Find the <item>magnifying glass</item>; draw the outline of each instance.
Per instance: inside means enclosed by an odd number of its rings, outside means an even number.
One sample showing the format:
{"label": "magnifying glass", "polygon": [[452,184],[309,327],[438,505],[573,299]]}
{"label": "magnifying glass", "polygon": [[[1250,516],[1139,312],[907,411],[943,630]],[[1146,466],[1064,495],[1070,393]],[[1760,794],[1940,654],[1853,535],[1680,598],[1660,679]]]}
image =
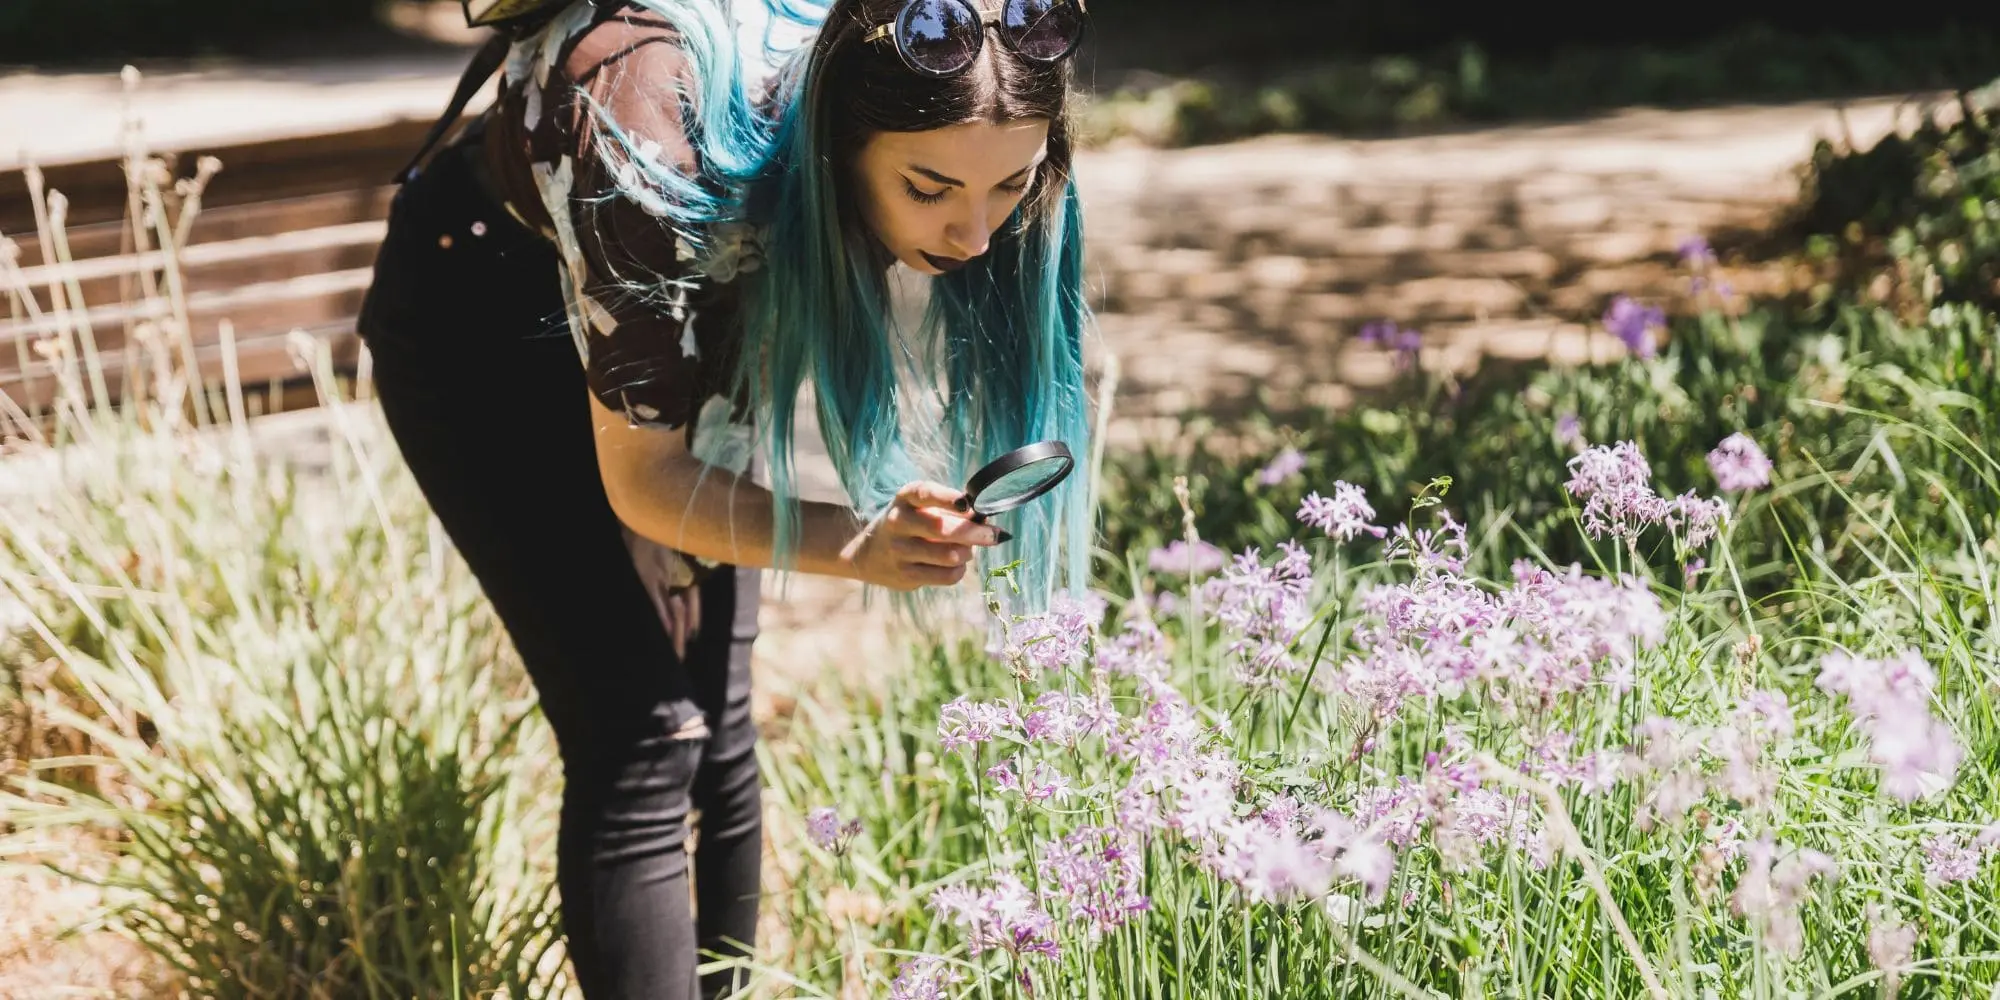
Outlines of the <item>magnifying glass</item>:
{"label": "magnifying glass", "polygon": [[1063,442],[1051,440],[1031,444],[1007,453],[988,463],[972,475],[965,489],[974,522],[982,523],[990,516],[1021,507],[1053,489],[1071,473],[1075,463],[1071,452]]}

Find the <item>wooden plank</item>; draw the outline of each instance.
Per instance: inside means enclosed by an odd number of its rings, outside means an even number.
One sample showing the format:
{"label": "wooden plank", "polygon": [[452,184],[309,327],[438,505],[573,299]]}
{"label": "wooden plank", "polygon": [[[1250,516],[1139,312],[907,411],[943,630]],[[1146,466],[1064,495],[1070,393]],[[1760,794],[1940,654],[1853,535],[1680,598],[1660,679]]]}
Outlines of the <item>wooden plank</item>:
{"label": "wooden plank", "polygon": [[[357,268],[326,274],[312,274],[275,281],[251,284],[224,291],[191,292],[185,298],[189,315],[224,313],[248,307],[303,300],[341,293],[365,291],[372,280],[373,268]],[[128,322],[164,319],[171,315],[170,302],[155,300],[91,307],[82,314],[94,330],[108,330]],[[67,325],[59,315],[45,315],[0,323],[0,340],[10,341],[17,337],[37,338],[63,330]]]}
{"label": "wooden plank", "polygon": [[[237,338],[237,368],[240,384],[247,390],[268,384],[271,380],[309,382],[309,373],[301,373],[292,356],[291,330],[266,332]],[[37,360],[30,372],[0,371],[0,390],[23,409],[34,413],[52,408],[59,388],[52,368]],[[335,323],[307,332],[309,336],[331,343],[335,373],[351,377],[357,370],[362,344],[351,323]],[[123,350],[101,356],[106,384],[114,400],[124,400],[135,368],[145,363]],[[219,386],[225,374],[221,343],[213,342],[195,345],[196,366],[205,385]],[[177,366],[180,358],[176,350],[172,355]],[[149,381],[151,374],[141,372]]]}
{"label": "wooden plank", "polygon": [[[203,201],[212,209],[385,186],[416,148],[431,123],[426,120],[407,120],[376,127],[319,135],[158,152],[171,163],[177,177],[190,176],[199,157],[212,155],[222,161],[222,171],[210,184]],[[46,186],[63,192],[69,201],[73,227],[117,221],[125,216],[127,190],[122,159],[102,159],[43,167]],[[23,234],[35,231],[23,170],[0,171],[0,233]]]}
{"label": "wooden plank", "polygon": [[[395,188],[386,186],[371,186],[243,205],[204,208],[190,229],[188,246],[337,225],[386,219]],[[67,226],[66,235],[73,260],[113,256],[131,251],[123,218],[111,221]],[[50,263],[43,254],[39,238],[30,231],[9,233],[20,247],[22,266],[43,266]]]}
{"label": "wooden plank", "polygon": [[[386,221],[367,221],[259,236],[193,244],[182,249],[176,259],[181,268],[189,271],[213,265],[258,260],[314,250],[376,244],[386,233]],[[45,264],[23,269],[18,282],[34,289],[54,281],[67,279],[81,281],[139,274],[147,270],[162,270],[167,264],[167,256],[158,251],[81,259],[68,264]]]}

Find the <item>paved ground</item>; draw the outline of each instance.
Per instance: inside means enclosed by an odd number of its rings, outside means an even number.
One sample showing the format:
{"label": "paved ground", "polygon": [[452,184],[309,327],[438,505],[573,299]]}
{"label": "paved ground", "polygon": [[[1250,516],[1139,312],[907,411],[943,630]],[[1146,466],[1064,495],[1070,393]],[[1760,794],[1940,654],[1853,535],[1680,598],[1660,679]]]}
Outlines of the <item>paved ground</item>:
{"label": "paved ground", "polygon": [[[1119,443],[1170,436],[1183,409],[1233,410],[1251,401],[1337,403],[1390,376],[1388,357],[1351,340],[1358,325],[1387,317],[1422,329],[1430,362],[1466,366],[1487,355],[1575,360],[1607,348],[1588,322],[1614,292],[1665,297],[1680,289],[1670,251],[1687,234],[1760,226],[1797,192],[1794,170],[1818,137],[1847,133],[1865,145],[1899,122],[1898,101],[1858,103],[1845,114],[1821,105],[1677,112],[1637,111],[1581,123],[1513,126],[1414,138],[1358,141],[1281,137],[1192,150],[1111,149],[1086,153],[1078,164],[1089,212],[1094,300],[1099,303],[1103,349],[1117,354],[1122,372],[1112,436]],[[457,56],[444,54],[325,65],[232,68],[149,77],[140,104],[157,145],[360,126],[435,111],[456,75]],[[855,587],[802,577],[791,595],[770,595],[759,656],[767,713],[773,692],[808,683],[823,669],[867,677],[896,669],[902,640],[880,609],[863,610]],[[25,153],[46,163],[116,150],[119,87],[115,76],[0,77],[0,167]],[[325,432],[310,414],[269,418],[270,446],[309,456]],[[814,490],[828,489],[824,462],[802,462]]]}

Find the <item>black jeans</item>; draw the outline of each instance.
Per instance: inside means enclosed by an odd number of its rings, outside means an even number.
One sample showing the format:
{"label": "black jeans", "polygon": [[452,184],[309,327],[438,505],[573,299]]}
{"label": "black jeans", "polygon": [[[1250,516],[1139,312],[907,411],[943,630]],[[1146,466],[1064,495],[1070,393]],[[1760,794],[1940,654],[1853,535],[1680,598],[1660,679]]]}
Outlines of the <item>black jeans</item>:
{"label": "black jeans", "polygon": [[[564,775],[557,877],[571,963],[588,1000],[668,1000],[726,992],[729,972],[696,980],[697,950],[736,955],[755,942],[762,844],[761,784],[750,712],[750,653],[757,629],[759,571],[723,566],[701,585],[698,629],[681,658],[642,583],[598,475],[582,366],[563,321],[557,254],[479,188],[462,153],[450,148],[397,194],[359,326],[373,358],[376,386],[389,426],[415,479],[500,617],[530,674],[561,751]],[[686,842],[690,806],[701,813],[693,876],[698,917],[691,915]],[[688,739],[685,725],[704,715],[709,734]]]}

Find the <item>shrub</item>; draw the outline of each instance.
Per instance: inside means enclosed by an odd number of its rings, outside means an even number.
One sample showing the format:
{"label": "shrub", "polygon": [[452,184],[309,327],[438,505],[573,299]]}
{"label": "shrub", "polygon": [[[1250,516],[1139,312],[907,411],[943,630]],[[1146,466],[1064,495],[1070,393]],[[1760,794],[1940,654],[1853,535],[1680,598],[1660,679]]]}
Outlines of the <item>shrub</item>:
{"label": "shrub", "polygon": [[42,344],[66,387],[47,441],[37,419],[8,413],[9,473],[27,484],[0,509],[0,675],[12,678],[2,716],[28,720],[33,758],[0,773],[0,859],[40,864],[45,831],[92,831],[116,858],[103,879],[106,921],[132,935],[177,974],[190,994],[219,997],[554,997],[566,985],[550,901],[554,812],[551,736],[532,706],[526,678],[470,573],[452,552],[374,415],[338,389],[325,345],[296,334],[299,363],[314,374],[332,433],[326,467],[253,448],[236,386],[212,426],[191,422],[173,334],[149,325],[134,341],[145,373],[160,373],[129,410],[92,407],[81,386],[99,381],[87,328],[71,327]]}

